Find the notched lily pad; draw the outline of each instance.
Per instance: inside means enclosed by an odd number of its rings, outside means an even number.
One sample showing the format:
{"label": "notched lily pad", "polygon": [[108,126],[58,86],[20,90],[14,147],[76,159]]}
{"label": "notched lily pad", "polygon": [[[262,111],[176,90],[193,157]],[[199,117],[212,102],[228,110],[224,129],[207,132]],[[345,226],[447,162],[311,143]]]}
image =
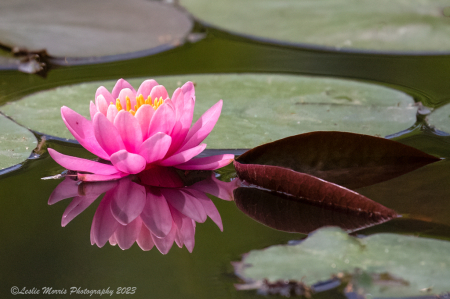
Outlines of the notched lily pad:
{"label": "notched lily pad", "polygon": [[379,51],[446,52],[450,51],[450,41],[447,37],[450,33],[449,2],[444,0],[407,1],[397,0],[362,1],[344,0],[318,0],[310,1],[282,0],[278,1],[238,0],[221,1],[210,6],[206,0],[180,0],[181,4],[202,21],[230,31],[256,37],[287,42],[331,47],[337,49],[346,48]]}
{"label": "notched lily pad", "polygon": [[3,0],[0,4],[0,43],[6,46],[24,48],[33,51],[46,49],[49,55],[59,57],[90,57],[107,56],[147,50],[163,45],[176,45],[182,42],[185,37],[191,30],[193,22],[187,13],[169,4],[158,1],[131,0],[127,1],[111,0],[107,2],[100,0],[81,0],[77,1],[63,0],[56,1],[46,0],[37,1],[21,0]]}
{"label": "notched lily pad", "polygon": [[243,257],[242,262],[236,263],[236,274],[251,286],[259,287],[265,284],[275,284],[279,282],[296,282],[310,288],[318,283],[338,278],[346,280],[346,274],[351,276],[351,284],[347,285],[345,293],[370,294],[375,298],[438,295],[450,291],[450,257],[448,253],[450,249],[450,242],[430,239],[393,234],[377,234],[360,239],[349,236],[341,230],[336,228],[325,228],[317,231],[302,242],[296,245],[283,245],[273,246],[263,250],[255,250],[250,252]]}
{"label": "notched lily pad", "polygon": [[450,133],[450,104],[448,104],[444,106],[439,108],[435,111],[430,114],[427,118],[430,125],[434,126],[437,129],[443,131],[447,133]]}
{"label": "notched lily pad", "polygon": [[[205,141],[209,148],[251,148],[261,144],[296,134],[320,130],[331,131],[344,131],[383,136],[400,131],[413,125],[416,119],[415,115],[417,110],[411,97],[399,91],[375,85],[346,80],[288,75],[267,75],[233,74],[229,75],[195,75],[160,77],[156,79],[159,84],[165,85],[170,94],[178,87],[186,81],[196,82],[196,104],[194,120],[198,119],[200,115],[220,99],[225,100],[221,116],[213,131]],[[61,87],[33,94],[15,102],[0,107],[2,111],[20,123],[37,131],[63,138],[73,138],[62,122],[59,110],[64,105],[88,117],[89,113],[89,101],[94,100],[95,89],[104,84],[110,91],[115,81],[105,81]],[[144,78],[128,80],[136,89]]]}
{"label": "notched lily pad", "polygon": [[37,145],[37,141],[34,135],[28,130],[22,127],[0,114],[0,170],[13,166],[22,162],[28,158],[33,150]]}

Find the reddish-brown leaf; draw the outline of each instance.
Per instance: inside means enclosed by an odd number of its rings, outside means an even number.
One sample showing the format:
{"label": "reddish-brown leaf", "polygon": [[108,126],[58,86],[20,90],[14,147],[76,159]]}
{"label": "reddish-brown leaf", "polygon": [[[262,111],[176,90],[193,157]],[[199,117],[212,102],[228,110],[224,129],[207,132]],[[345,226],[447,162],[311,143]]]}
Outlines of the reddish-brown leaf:
{"label": "reddish-brown leaf", "polygon": [[241,164],[252,164],[278,166],[294,170],[301,173],[305,173],[313,176],[351,189],[355,189],[374,184],[394,178],[433,162],[441,160],[409,146],[387,139],[358,134],[342,132],[322,132],[318,131],[289,137],[270,143],[259,146],[241,155],[236,161]]}
{"label": "reddish-brown leaf", "polygon": [[240,179],[273,191],[279,192],[323,205],[330,206],[341,209],[351,210],[357,212],[366,212],[369,216],[396,217],[396,212],[357,193],[344,187],[326,181],[307,174],[298,172],[282,167],[265,165],[243,164],[235,161],[236,170]]}

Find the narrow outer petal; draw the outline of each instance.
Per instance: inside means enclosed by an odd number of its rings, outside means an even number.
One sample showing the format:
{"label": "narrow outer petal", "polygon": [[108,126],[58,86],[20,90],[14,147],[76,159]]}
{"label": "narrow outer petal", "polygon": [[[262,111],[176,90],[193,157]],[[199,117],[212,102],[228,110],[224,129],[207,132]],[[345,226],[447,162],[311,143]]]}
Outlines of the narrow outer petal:
{"label": "narrow outer petal", "polygon": [[61,115],[64,122],[71,133],[78,142],[85,148],[92,153],[103,159],[109,160],[109,156],[99,144],[95,136],[94,132],[94,128],[91,121],[88,120],[76,112],[69,108],[64,105],[61,109]]}
{"label": "narrow outer petal", "polygon": [[155,80],[151,79],[150,80],[146,80],[141,84],[136,93],[137,96],[141,95],[145,98],[143,99],[147,99],[153,87],[157,86],[158,84]]}
{"label": "narrow outer petal", "polygon": [[114,120],[114,124],[118,131],[121,137],[127,151],[132,153],[136,153],[138,152],[143,140],[142,135],[141,129],[140,125],[138,121],[131,113],[121,109]]}
{"label": "narrow outer petal", "polygon": [[160,165],[165,166],[172,166],[187,162],[197,155],[201,153],[206,147],[206,144],[202,144],[192,148],[188,149],[182,152],[176,154],[166,159],[159,163]]}
{"label": "narrow outer petal", "polygon": [[111,190],[106,193],[104,197],[100,203],[95,213],[93,221],[91,228],[91,243],[96,244],[100,247],[103,247],[115,231],[119,224],[115,219],[112,214],[110,208],[110,204],[114,190]]}
{"label": "narrow outer petal", "polygon": [[114,166],[101,163],[85,159],[70,156],[62,154],[58,152],[51,148],[48,148],[48,151],[51,157],[60,165],[67,169],[75,171],[91,172],[92,173],[104,175],[109,175],[114,174],[119,172]]}
{"label": "narrow outer petal", "polygon": [[223,104],[223,100],[220,100],[203,114],[199,119],[193,126],[188,133],[184,143],[179,151],[182,151],[187,149],[198,145],[207,137],[214,127],[216,123],[219,118]]}
{"label": "narrow outer petal", "polygon": [[135,115],[135,117],[138,121],[140,125],[143,138],[145,141],[148,137],[148,133],[151,120],[152,119],[155,112],[154,108],[147,104],[143,104],[137,111]]}
{"label": "narrow outer petal", "polygon": [[119,94],[119,98],[121,105],[123,109],[126,109],[126,97],[128,97],[130,99],[131,109],[134,110],[134,105],[136,105],[136,96],[135,91],[128,88],[124,88],[126,89],[122,89]]}
{"label": "narrow outer petal", "polygon": [[152,136],[158,132],[161,132],[170,135],[175,124],[176,119],[175,118],[175,112],[171,105],[165,103],[159,107],[154,114],[151,120],[148,133],[148,136]]}
{"label": "narrow outer petal", "polygon": [[97,112],[99,112],[95,104],[91,101],[90,104],[90,114],[91,120],[92,120]]}
{"label": "narrow outer petal", "polygon": [[118,98],[121,90],[127,88],[128,88],[134,92],[135,92],[135,89],[125,80],[121,78],[116,83],[112,91],[112,96],[114,100]]}
{"label": "narrow outer petal", "polygon": [[139,246],[142,250],[147,251],[151,250],[154,246],[154,243],[152,239],[151,234],[147,227],[145,225],[141,225],[141,230],[139,235],[136,241]]}
{"label": "narrow outer petal", "polygon": [[164,158],[171,144],[172,138],[169,136],[161,132],[158,132],[146,140],[140,147],[139,151],[139,155],[145,158],[146,162],[149,164],[160,160]]}
{"label": "narrow outer petal", "polygon": [[140,218],[136,218],[136,219],[127,225],[123,226],[124,225],[119,225],[116,230],[114,234],[116,240],[119,247],[123,250],[129,249],[134,243],[137,239],[141,230],[142,222]]}
{"label": "narrow outer petal", "polygon": [[221,155],[217,155],[208,157],[193,159],[187,162],[182,164],[176,165],[176,168],[186,170],[213,170],[221,168],[231,163],[234,159],[234,155],[230,154],[223,154]]}
{"label": "narrow outer petal", "polygon": [[186,192],[179,189],[162,189],[161,191],[164,196],[170,205],[176,209],[181,213],[186,216],[193,219],[197,222],[202,223],[206,220],[207,215],[201,203],[194,197],[189,193]]}
{"label": "narrow outer petal", "polygon": [[191,99],[193,99],[195,103],[195,88],[193,83],[189,81],[185,83],[181,88],[184,94],[185,100],[185,102]]}
{"label": "narrow outer petal", "polygon": [[109,175],[87,174],[84,174],[78,173],[78,180],[85,182],[94,182],[105,181],[121,179],[122,178],[129,175],[128,173],[120,172],[115,174]]}
{"label": "narrow outer petal", "polygon": [[115,190],[111,204],[111,211],[113,215],[116,219],[121,225],[127,225],[138,217],[141,213],[145,205],[146,201],[146,196],[145,187],[137,184],[128,179],[123,179],[119,181],[119,186]]}
{"label": "narrow outer petal", "polygon": [[111,161],[116,168],[122,172],[131,174],[135,174],[140,172],[144,170],[146,165],[145,159],[141,156],[137,154],[130,153],[125,150],[121,150],[111,155]]}
{"label": "narrow outer petal", "polygon": [[[95,103],[96,106],[99,112],[100,112],[106,116],[106,113],[109,105],[112,101],[114,104],[114,101],[113,100],[107,101],[104,96],[105,95],[99,94],[101,95],[96,96]],[[112,100],[112,97],[111,98]]]}
{"label": "narrow outer petal", "polygon": [[97,90],[95,94],[94,100],[95,98],[96,102],[96,106],[97,104],[97,99],[99,95],[102,95],[108,105],[111,102],[115,103],[115,99],[111,94],[104,86],[100,86]]}
{"label": "narrow outer petal", "polygon": [[119,151],[125,149],[125,146],[116,127],[101,113],[97,113],[94,117],[93,121],[94,133],[96,139],[100,145],[109,156]]}
{"label": "narrow outer petal", "polygon": [[172,229],[173,221],[169,206],[164,196],[161,194],[160,189],[156,188],[149,188],[147,191],[147,195],[146,204],[142,213],[141,212],[141,217],[144,223],[147,227],[153,234],[159,238],[162,238],[168,235],[171,229]]}
{"label": "narrow outer petal", "polygon": [[150,96],[152,99],[153,100],[161,98],[165,101],[168,97],[168,93],[166,89],[163,85],[158,85],[154,87],[153,87],[150,93]]}

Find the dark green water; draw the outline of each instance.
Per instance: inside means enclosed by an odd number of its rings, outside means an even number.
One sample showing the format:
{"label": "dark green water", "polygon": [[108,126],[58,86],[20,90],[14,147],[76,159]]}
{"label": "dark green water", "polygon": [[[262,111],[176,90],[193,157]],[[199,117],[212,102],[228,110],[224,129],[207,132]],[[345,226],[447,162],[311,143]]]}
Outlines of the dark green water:
{"label": "dark green water", "polygon": [[[70,201],[65,200],[52,206],[47,205],[48,198],[60,181],[52,180],[43,181],[39,178],[63,171],[45,152],[38,159],[26,161],[21,169],[0,175],[1,221],[2,298],[11,297],[10,287],[69,289],[74,287],[115,290],[119,287],[136,287],[136,294],[121,297],[142,298],[247,298],[260,296],[253,291],[236,291],[233,284],[240,282],[234,275],[231,262],[240,260],[241,255],[251,250],[302,238],[303,234],[293,234],[277,231],[256,222],[239,211],[233,202],[213,199],[221,215],[224,227],[222,233],[210,219],[196,227],[196,243],[193,253],[174,246],[166,256],[155,249],[145,252],[135,245],[126,251],[108,244],[101,249],[90,244],[89,231],[99,199],[65,228],[60,227],[62,214]],[[300,48],[256,42],[211,29],[205,39],[163,53],[137,59],[102,64],[64,67],[51,66],[45,78],[13,71],[0,71],[0,104],[17,99],[27,94],[57,86],[89,81],[136,77],[149,77],[175,74],[249,72],[304,74],[356,79],[392,87],[406,92],[428,107],[437,108],[450,101],[450,55],[434,56],[422,56],[335,52]],[[403,214],[403,218],[357,232],[364,235],[379,232],[407,233],[450,240],[450,164],[444,161],[430,165],[393,180],[358,190],[364,195]],[[395,139],[444,158],[450,157],[450,137],[435,132],[419,121],[415,127],[398,135]],[[76,156],[87,156],[87,152],[78,145],[49,140],[48,146]],[[39,298],[38,294],[24,297]],[[327,299],[327,294],[316,295]],[[328,295],[339,296],[335,291]]]}

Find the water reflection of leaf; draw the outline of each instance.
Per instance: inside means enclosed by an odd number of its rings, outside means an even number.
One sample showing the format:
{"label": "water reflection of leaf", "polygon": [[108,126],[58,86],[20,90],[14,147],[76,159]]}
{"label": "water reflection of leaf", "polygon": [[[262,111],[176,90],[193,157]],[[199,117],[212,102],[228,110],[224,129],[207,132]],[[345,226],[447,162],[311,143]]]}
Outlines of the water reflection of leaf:
{"label": "water reflection of leaf", "polygon": [[247,215],[255,220],[275,229],[290,232],[297,232],[307,234],[315,230],[324,226],[338,226],[350,233],[351,232],[382,223],[394,218],[394,215],[369,215],[363,211],[359,213],[355,213],[343,210],[338,210],[313,204],[307,201],[302,201],[296,198],[278,193],[266,191],[256,188],[250,188],[242,187],[234,190],[234,196],[237,207]]}
{"label": "water reflection of leaf", "polygon": [[[194,246],[195,229],[196,223],[202,223],[209,217],[223,230],[222,220],[214,204],[205,192],[226,200],[231,200],[232,189],[237,185],[235,181],[227,183],[217,180],[210,171],[206,179],[199,180],[206,175],[191,172],[182,176],[173,169],[165,168],[152,171],[133,178],[127,177],[116,181],[87,183],[80,183],[67,177],[55,189],[49,199],[49,204],[54,204],[65,198],[75,197],[63,213],[62,226],[66,225],[84,210],[102,194],[105,193],[95,213],[91,228],[90,238],[92,244],[102,247],[108,242],[112,245],[117,245],[122,249],[128,249],[136,242],[144,250],[149,250],[156,246],[161,253],[167,254],[174,241],[180,248],[184,245],[191,253]],[[139,180],[146,175],[159,175],[164,178],[168,179],[167,184],[172,187],[159,187],[162,181],[149,179]],[[159,186],[144,185],[141,181],[156,182]],[[185,181],[196,182],[189,186],[183,185]],[[176,182],[177,186],[173,187]]]}

